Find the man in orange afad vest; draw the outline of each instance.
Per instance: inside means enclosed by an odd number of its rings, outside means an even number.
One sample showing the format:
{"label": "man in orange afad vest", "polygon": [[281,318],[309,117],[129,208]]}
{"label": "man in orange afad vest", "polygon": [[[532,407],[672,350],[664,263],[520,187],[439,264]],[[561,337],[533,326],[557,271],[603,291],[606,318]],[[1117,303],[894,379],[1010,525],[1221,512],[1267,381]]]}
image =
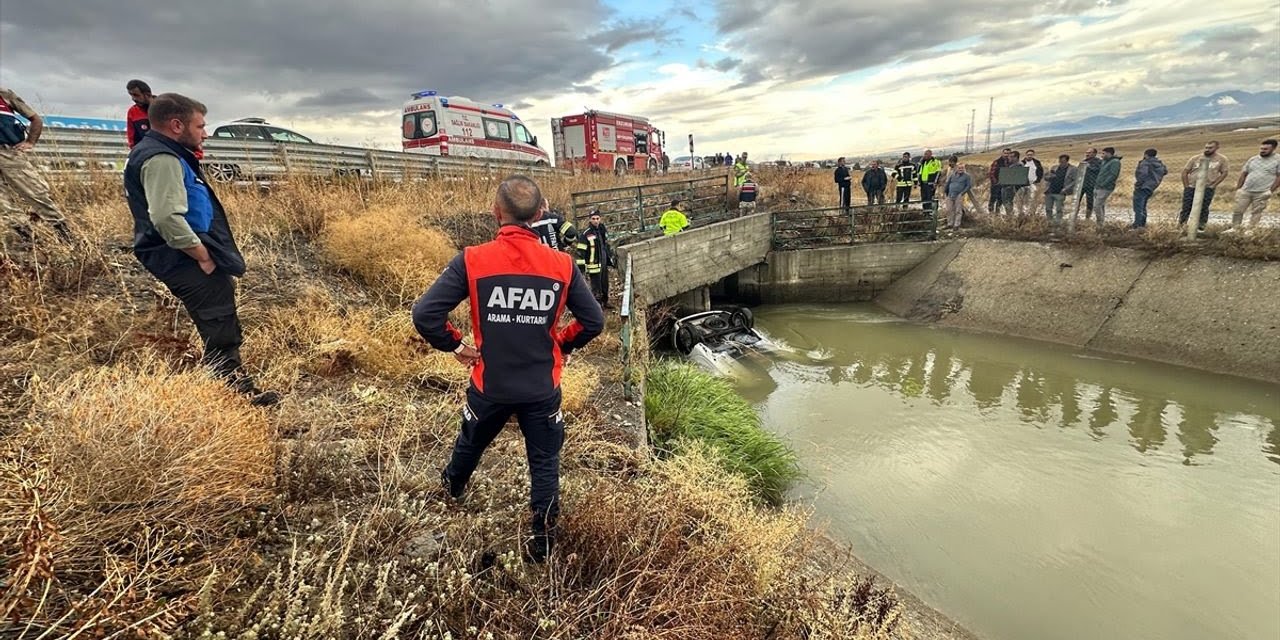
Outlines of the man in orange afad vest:
{"label": "man in orange afad vest", "polygon": [[[466,249],[452,261],[413,308],[413,321],[419,333],[436,349],[453,353],[458,361],[473,368],[460,430],[449,463],[441,473],[443,485],[453,499],[459,500],[482,455],[513,414],[517,419],[525,442],[531,480],[532,535],[524,545],[525,556],[538,563],[546,558],[554,542],[559,506],[559,457],[564,438],[560,382],[562,369],[571,353],[602,333],[604,314],[571,256],[543,245],[530,225],[538,219],[543,197],[532,179],[517,175],[506,179],[497,190],[493,212],[500,226],[496,240]],[[466,344],[461,333],[448,322],[448,314],[464,300],[470,301],[473,347]],[[561,330],[559,319],[567,307],[575,319]]]}

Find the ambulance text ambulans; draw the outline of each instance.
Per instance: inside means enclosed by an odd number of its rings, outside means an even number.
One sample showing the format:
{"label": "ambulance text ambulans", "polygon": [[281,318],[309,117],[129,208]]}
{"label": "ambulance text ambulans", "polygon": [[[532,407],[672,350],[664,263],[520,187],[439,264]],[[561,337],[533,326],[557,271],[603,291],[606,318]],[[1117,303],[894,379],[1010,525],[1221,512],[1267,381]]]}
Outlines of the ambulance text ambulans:
{"label": "ambulance text ambulans", "polygon": [[482,104],[465,98],[439,96],[434,90],[416,93],[404,106],[402,116],[402,146],[404,151],[443,156],[524,162],[540,165],[549,165],[549,155],[538,147],[536,138],[512,111],[499,104]]}

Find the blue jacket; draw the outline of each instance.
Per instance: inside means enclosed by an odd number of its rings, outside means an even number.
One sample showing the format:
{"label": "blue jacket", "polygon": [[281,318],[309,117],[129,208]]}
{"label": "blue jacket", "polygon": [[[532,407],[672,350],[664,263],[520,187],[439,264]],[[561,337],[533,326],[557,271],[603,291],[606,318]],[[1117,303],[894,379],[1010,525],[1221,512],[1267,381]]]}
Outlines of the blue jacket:
{"label": "blue jacket", "polygon": [[247,266],[236,244],[222,205],[205,180],[198,161],[190,150],[156,131],[149,131],[130,152],[124,173],[124,183],[127,199],[134,221],[134,256],[155,276],[162,277],[187,264],[196,264],[184,251],[171,248],[151,223],[148,204],[141,176],[142,165],[150,158],[162,154],[174,155],[182,161],[184,180],[188,201],[188,210],[184,217],[206,248],[217,268],[232,276],[242,276]]}

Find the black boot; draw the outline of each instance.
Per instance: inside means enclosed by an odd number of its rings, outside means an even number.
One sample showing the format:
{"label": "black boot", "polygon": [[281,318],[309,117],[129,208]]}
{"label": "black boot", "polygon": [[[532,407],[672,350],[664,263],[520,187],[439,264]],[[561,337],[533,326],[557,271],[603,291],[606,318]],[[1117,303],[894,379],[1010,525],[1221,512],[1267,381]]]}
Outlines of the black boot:
{"label": "black boot", "polygon": [[526,539],[522,546],[522,554],[525,560],[532,563],[539,564],[543,563],[550,554],[553,543],[553,538],[546,535],[533,535]]}
{"label": "black boot", "polygon": [[58,235],[58,237],[64,242],[72,242],[73,238],[71,233],[65,222],[58,222],[51,225]]}
{"label": "black boot", "polygon": [[227,384],[235,391],[247,397],[253,406],[262,407],[271,407],[281,403],[282,397],[275,391],[263,391],[257,388],[252,378],[242,373],[237,372],[225,378]]}
{"label": "black boot", "polygon": [[447,468],[442,468],[440,474],[442,488],[454,503],[460,504],[464,501],[465,483],[456,482],[448,475]]}

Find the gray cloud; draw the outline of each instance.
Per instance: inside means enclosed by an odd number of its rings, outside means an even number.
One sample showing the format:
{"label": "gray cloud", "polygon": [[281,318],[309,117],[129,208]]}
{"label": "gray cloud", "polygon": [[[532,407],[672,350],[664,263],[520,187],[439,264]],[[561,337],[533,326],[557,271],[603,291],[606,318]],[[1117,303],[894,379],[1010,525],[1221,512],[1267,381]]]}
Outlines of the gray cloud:
{"label": "gray cloud", "polygon": [[1253,27],[1237,25],[1214,30],[1199,34],[1198,43],[1184,51],[1169,63],[1155,65],[1147,69],[1144,78],[1145,85],[1154,89],[1171,89],[1192,86],[1200,88],[1204,91],[1236,88],[1251,89],[1275,84],[1276,57],[1280,50],[1280,30],[1275,29],[1265,32]]}
{"label": "gray cloud", "polygon": [[666,21],[660,17],[652,19],[631,19],[620,21],[594,34],[588,38],[588,42],[604,48],[607,52],[612,53],[630,45],[649,41],[664,43],[671,42],[673,29],[665,25]]}
{"label": "gray cloud", "polygon": [[303,97],[296,101],[296,106],[305,108],[310,107],[374,107],[387,105],[386,101],[364,88],[350,87],[320,92],[316,94]]}
{"label": "gray cloud", "polygon": [[[873,3],[817,3],[806,0],[717,0],[717,28],[734,50],[745,54],[743,85],[751,85],[766,79],[785,82],[846,73],[904,60],[917,60],[928,56],[928,50],[940,44],[978,36],[980,41],[970,50],[977,55],[998,55],[1037,43],[1052,20],[1065,18],[1107,4],[1098,0],[1053,0],[1046,2],[1020,2],[994,7],[989,0],[955,0],[941,5],[931,0],[901,0],[890,7]],[[1126,0],[1110,0],[1109,7],[1123,4]]]}
{"label": "gray cloud", "polygon": [[0,12],[0,49],[5,82],[23,94],[67,112],[87,114],[125,107],[124,82],[133,76],[148,80],[156,91],[181,91],[205,101],[218,118],[261,114],[313,116],[322,106],[396,109],[414,91],[428,88],[488,101],[511,102],[548,96],[580,83],[615,64],[609,52],[645,36],[628,23],[597,34],[584,33],[583,25],[602,24],[610,13],[600,0],[542,0],[536,10],[517,0],[430,2],[391,0],[355,6],[341,0],[222,0],[170,0],[159,6],[149,0],[45,0],[41,2],[6,2]]}
{"label": "gray cloud", "polygon": [[728,57],[724,57],[714,62],[710,62],[704,59],[699,59],[695,65],[701,69],[711,69],[722,72],[728,72],[740,66],[743,62],[740,58]]}

